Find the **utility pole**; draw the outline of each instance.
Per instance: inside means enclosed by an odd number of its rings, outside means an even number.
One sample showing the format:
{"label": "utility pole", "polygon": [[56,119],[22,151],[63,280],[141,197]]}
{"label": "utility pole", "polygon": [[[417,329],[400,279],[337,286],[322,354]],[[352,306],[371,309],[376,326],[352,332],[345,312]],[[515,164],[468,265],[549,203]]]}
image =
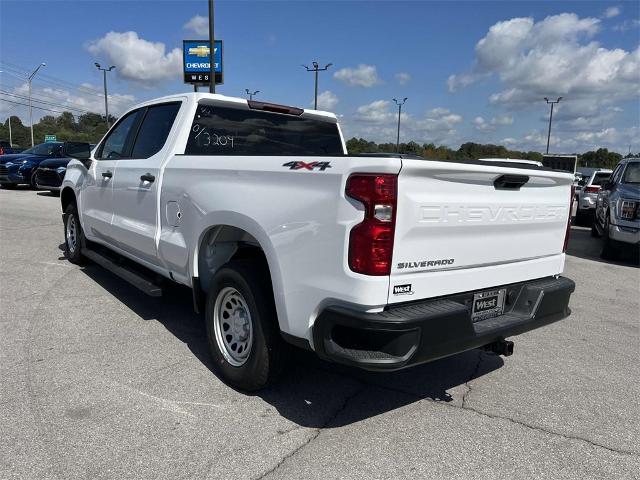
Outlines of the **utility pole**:
{"label": "utility pole", "polygon": [[31,145],[33,148],[34,144],[33,122],[32,117],[32,103],[31,99],[32,93],[32,81],[35,76],[41,67],[46,66],[46,63],[43,62],[29,75],[28,80],[28,87],[29,109],[30,135],[31,135]]}
{"label": "utility pole", "polygon": [[314,103],[314,109],[318,110],[317,109],[318,87],[318,71],[325,71],[334,64],[331,63],[327,64],[323,68],[319,68],[319,64],[315,61],[312,61],[313,69],[305,65],[301,65],[309,72],[314,72],[315,76]]}
{"label": "utility pole", "polygon": [[214,19],[214,0],[208,0],[209,14],[209,30],[210,52],[210,79],[209,92],[215,94],[215,52]]}
{"label": "utility pole", "polygon": [[11,147],[13,146],[12,138],[11,119],[11,114],[9,114],[8,119],[9,138],[9,142]]}
{"label": "utility pole", "polygon": [[398,112],[397,133],[396,153],[399,153],[399,143],[400,131],[401,113],[402,107],[405,103],[408,97],[405,97],[401,102],[394,98],[393,100],[398,107]]}
{"label": "utility pole", "polygon": [[249,100],[251,100],[253,99],[253,95],[254,96],[261,92],[258,90],[257,90],[253,92],[252,93],[249,89],[245,89],[245,91],[249,98]]}
{"label": "utility pole", "polygon": [[100,64],[96,62],[95,65],[99,71],[103,72],[104,95],[105,107],[105,117],[108,130],[110,127],[108,107],[108,97],[107,84],[107,80],[106,73],[117,67],[111,66],[108,68],[102,68]]}
{"label": "utility pole", "polygon": [[543,97],[546,102],[546,103],[551,105],[550,112],[549,122],[547,143],[546,152],[548,155],[549,151],[550,137],[552,121],[554,105],[558,103],[562,100],[563,97],[558,97],[556,101],[550,101],[548,97]]}

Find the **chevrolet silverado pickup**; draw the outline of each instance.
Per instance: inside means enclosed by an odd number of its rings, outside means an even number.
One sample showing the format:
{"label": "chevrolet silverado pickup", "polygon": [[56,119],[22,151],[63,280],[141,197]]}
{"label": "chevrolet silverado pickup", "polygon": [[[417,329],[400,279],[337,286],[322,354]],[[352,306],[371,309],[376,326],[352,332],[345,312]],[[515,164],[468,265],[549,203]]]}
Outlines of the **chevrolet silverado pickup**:
{"label": "chevrolet silverado pickup", "polygon": [[479,347],[507,356],[514,348],[508,338],[567,317],[574,283],[562,275],[568,238],[573,175],[534,165],[493,162],[447,162],[397,156],[349,156],[335,114],[204,93],[190,93],[153,100],[135,107],[120,118],[90,155],[88,149],[68,164],[61,191],[66,255],[73,264],[90,260],[101,265],[150,295],[161,295],[167,281],[191,287],[196,310],[203,313],[214,367],[222,379],[240,389],[256,390],[274,379],[286,361],[289,344],[315,351],[322,359],[377,371],[396,370]]}

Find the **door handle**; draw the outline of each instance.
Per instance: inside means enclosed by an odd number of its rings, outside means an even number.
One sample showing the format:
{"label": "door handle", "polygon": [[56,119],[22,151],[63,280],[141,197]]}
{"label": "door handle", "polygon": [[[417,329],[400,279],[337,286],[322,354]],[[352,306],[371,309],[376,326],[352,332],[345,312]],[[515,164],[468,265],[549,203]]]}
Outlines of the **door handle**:
{"label": "door handle", "polygon": [[151,183],[155,181],[155,176],[149,173],[147,173],[145,174],[140,176],[140,180],[143,181],[145,181]]}
{"label": "door handle", "polygon": [[105,178],[112,178],[113,174],[111,171],[104,171],[106,172],[102,172],[102,177]]}

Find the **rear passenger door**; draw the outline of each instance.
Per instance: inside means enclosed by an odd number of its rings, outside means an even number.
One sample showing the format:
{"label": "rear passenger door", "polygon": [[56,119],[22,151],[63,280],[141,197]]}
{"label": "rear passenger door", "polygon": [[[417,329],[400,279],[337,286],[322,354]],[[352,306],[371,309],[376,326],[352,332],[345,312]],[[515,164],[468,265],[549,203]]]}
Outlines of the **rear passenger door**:
{"label": "rear passenger door", "polygon": [[114,214],[112,228],[118,247],[146,263],[159,266],[155,239],[158,223],[158,199],[161,167],[173,142],[168,140],[174,134],[175,120],[182,104],[178,101],[153,105],[143,109],[131,149],[127,157],[119,160],[113,186],[113,196]]}

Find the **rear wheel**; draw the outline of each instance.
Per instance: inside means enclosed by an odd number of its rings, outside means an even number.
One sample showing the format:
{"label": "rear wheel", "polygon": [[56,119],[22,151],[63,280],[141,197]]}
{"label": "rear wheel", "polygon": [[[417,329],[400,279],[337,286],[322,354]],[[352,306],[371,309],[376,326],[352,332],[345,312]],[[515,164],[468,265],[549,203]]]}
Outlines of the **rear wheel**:
{"label": "rear wheel", "polygon": [[75,203],[70,203],[67,207],[65,211],[63,220],[65,237],[65,255],[70,262],[76,264],[80,265],[85,263],[85,259],[81,253],[81,249],[84,242],[84,235],[80,224],[76,206]]}
{"label": "rear wheel", "polygon": [[36,174],[35,170],[31,175],[29,185],[32,190],[37,190]]}
{"label": "rear wheel", "polygon": [[218,271],[213,278],[208,292],[205,318],[209,345],[214,361],[214,369],[223,380],[233,386],[248,391],[261,389],[276,379],[283,367],[285,346],[280,335],[269,277],[259,263],[246,261],[232,261]]}

